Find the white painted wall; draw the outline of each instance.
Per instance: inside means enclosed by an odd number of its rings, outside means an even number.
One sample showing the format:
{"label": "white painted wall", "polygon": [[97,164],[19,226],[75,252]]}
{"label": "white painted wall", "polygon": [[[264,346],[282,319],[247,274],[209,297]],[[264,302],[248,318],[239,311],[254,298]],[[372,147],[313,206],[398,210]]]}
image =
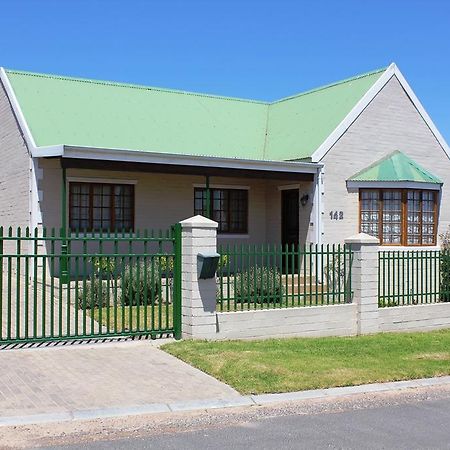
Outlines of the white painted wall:
{"label": "white painted wall", "polygon": [[[380,92],[321,161],[325,164],[324,171],[324,209],[323,220],[324,242],[341,242],[347,237],[359,232],[358,225],[359,221],[358,190],[348,191],[345,180],[395,150],[402,151],[444,181],[441,203],[438,234],[443,233],[450,224],[450,209],[447,205],[450,199],[450,160],[404,91],[396,77],[393,77]],[[333,210],[344,211],[344,220],[340,221],[331,220],[328,213]]]}
{"label": "white painted wall", "polygon": [[319,306],[250,311],[236,312],[217,312],[217,332],[214,339],[257,339],[273,337],[289,337],[300,336],[307,337],[330,336],[344,336],[356,334],[356,304],[348,304],[344,305]]}
{"label": "white painted wall", "polygon": [[428,331],[433,329],[450,328],[450,303],[438,303],[431,304],[404,306],[384,308],[379,308],[379,329],[384,332],[395,331]]}
{"label": "white painted wall", "polygon": [[[290,337],[348,336],[357,334],[357,305],[353,303],[344,305],[322,306],[236,312],[217,312],[217,332],[213,339],[221,340],[230,339],[256,339]],[[378,308],[378,332],[396,332],[429,331],[435,329],[450,328],[450,303],[438,303],[421,305]]]}

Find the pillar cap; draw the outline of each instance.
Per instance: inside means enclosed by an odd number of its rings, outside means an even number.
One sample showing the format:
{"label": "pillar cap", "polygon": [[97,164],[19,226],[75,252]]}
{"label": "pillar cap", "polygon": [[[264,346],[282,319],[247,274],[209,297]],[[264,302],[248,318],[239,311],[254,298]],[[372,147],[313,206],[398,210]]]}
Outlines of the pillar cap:
{"label": "pillar cap", "polygon": [[180,222],[182,228],[204,228],[217,229],[218,227],[218,223],[212,220],[200,215],[196,215],[196,216],[191,217],[184,220]]}
{"label": "pillar cap", "polygon": [[375,245],[379,245],[381,241],[377,238],[368,234],[364,233],[360,233],[346,238],[344,242],[347,244],[358,244]]}

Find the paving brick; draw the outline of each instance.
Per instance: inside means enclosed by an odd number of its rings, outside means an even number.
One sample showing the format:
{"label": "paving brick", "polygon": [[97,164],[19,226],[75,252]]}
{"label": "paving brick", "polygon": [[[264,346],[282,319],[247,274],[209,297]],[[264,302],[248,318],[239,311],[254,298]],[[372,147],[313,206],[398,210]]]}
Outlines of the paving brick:
{"label": "paving brick", "polygon": [[121,408],[137,408],[143,405],[217,399],[239,398],[239,394],[228,386],[160,350],[147,341],[85,346],[55,347],[44,349],[6,350],[0,351],[0,385],[2,389],[0,397],[0,418],[34,414]]}

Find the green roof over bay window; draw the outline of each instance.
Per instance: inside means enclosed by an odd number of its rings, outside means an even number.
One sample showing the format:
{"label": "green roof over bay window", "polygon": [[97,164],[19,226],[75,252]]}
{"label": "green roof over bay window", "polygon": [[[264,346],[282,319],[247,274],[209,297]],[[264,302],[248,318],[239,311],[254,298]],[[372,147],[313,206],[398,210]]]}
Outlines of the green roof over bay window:
{"label": "green roof over bay window", "polygon": [[347,181],[364,182],[409,182],[426,183],[443,184],[442,180],[424,168],[405,154],[400,151],[395,151],[354,175]]}
{"label": "green roof over bay window", "polygon": [[37,147],[59,145],[141,151],[199,156],[206,156],[278,161],[308,159],[344,119],[380,77],[386,69],[381,69],[291,97],[270,103],[171,90],[127,84],[6,70],[7,76]]}

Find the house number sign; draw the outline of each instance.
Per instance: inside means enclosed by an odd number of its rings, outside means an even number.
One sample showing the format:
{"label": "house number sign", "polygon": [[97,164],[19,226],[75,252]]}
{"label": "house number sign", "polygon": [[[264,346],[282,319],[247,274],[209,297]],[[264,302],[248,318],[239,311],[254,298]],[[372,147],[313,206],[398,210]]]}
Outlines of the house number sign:
{"label": "house number sign", "polygon": [[344,215],[343,211],[330,211],[329,213],[331,221],[332,220],[342,220],[344,219]]}

